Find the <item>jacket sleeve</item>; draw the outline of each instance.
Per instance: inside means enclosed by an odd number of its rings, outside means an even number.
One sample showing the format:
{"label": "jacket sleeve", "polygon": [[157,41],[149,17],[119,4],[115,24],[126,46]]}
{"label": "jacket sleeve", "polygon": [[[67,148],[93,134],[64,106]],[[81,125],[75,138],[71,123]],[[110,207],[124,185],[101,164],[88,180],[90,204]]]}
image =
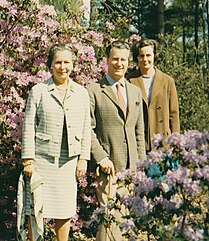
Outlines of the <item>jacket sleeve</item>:
{"label": "jacket sleeve", "polygon": [[174,132],[179,132],[180,130],[179,112],[179,106],[177,93],[174,81],[174,79],[171,79],[170,90],[169,96],[170,94],[169,103],[169,123],[172,134]]}
{"label": "jacket sleeve", "polygon": [[99,141],[97,137],[97,135],[95,131],[97,126],[97,122],[95,114],[95,107],[96,109],[95,101],[95,97],[93,91],[87,86],[88,93],[89,93],[90,100],[90,104],[91,122],[91,153],[94,160],[98,163],[103,159],[108,156],[107,152],[104,150]]}
{"label": "jacket sleeve", "polygon": [[35,100],[34,88],[33,87],[29,94],[27,101],[25,112],[24,119],[22,134],[22,159],[34,159],[35,157],[35,131],[37,120],[36,116],[37,104],[37,100]]}
{"label": "jacket sleeve", "polygon": [[85,95],[86,94],[84,99],[85,109],[85,117],[84,121],[83,130],[82,135],[83,133],[81,144],[81,150],[80,159],[90,160],[90,156],[91,138],[91,129],[90,114],[90,110],[89,97],[87,91],[85,91]]}
{"label": "jacket sleeve", "polygon": [[139,95],[138,99],[140,104],[139,105],[139,115],[137,121],[136,127],[135,129],[137,145],[138,156],[139,160],[143,161],[146,160],[145,144],[144,129],[143,114],[142,99],[141,92],[139,89]]}

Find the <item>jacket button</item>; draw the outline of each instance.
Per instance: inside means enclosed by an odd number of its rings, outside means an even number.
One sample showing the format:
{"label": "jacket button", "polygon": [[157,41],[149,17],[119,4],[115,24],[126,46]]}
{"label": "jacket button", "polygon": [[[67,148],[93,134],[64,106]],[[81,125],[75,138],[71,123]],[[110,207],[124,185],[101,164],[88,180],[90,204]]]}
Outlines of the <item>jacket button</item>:
{"label": "jacket button", "polygon": [[158,105],[157,110],[160,110],[161,108],[161,106],[159,106]]}
{"label": "jacket button", "polygon": [[163,120],[158,121],[161,123],[163,123]]}

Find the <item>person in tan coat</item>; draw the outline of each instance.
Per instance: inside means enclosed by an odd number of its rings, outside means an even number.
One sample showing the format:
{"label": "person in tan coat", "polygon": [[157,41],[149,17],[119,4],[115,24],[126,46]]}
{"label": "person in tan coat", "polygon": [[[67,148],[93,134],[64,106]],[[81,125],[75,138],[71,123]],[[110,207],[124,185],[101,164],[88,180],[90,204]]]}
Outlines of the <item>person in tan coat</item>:
{"label": "person in tan coat", "polygon": [[[120,41],[115,41],[107,47],[106,51],[108,70],[107,75],[103,77],[103,79],[95,83],[90,84],[86,87],[89,93],[90,100],[92,135],[91,144],[91,162],[95,162],[98,166],[100,170],[98,180],[97,196],[101,207],[107,207],[108,197],[114,198],[117,185],[115,185],[109,180],[114,180],[115,173],[129,168],[134,172],[136,169],[136,163],[140,160],[142,161],[146,159],[144,135],[142,100],[140,89],[126,81],[124,76],[127,69],[130,51],[129,45],[127,43]],[[97,233],[96,241],[115,241],[113,240],[122,241],[122,235],[118,227],[111,227],[108,229],[101,225]],[[116,190],[121,194],[124,194],[125,190],[122,188]],[[114,215],[118,220],[119,218],[117,211]],[[123,100],[121,102],[121,94]]]}
{"label": "person in tan coat", "polygon": [[154,134],[162,134],[165,138],[172,133],[180,131],[179,110],[178,98],[176,89],[174,79],[168,75],[164,73],[154,66],[154,62],[157,56],[157,43],[153,40],[145,39],[138,42],[134,45],[132,49],[133,53],[133,60],[138,63],[139,69],[138,77],[130,78],[131,83],[137,86],[141,89],[143,102],[144,126],[145,130],[146,150],[148,153],[152,148],[151,140]]}

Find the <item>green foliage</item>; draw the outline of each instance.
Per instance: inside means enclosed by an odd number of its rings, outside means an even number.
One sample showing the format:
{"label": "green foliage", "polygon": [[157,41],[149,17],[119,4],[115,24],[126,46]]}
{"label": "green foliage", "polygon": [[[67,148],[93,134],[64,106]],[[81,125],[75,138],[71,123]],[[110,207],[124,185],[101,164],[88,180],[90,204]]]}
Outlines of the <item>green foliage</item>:
{"label": "green foliage", "polygon": [[[19,149],[16,142],[8,133],[8,126],[4,122],[0,122],[0,147],[1,145],[0,152],[0,171],[1,169],[0,182],[0,227],[1,235],[0,240],[12,240],[16,231],[16,193],[18,180],[21,169],[20,164],[19,166],[18,159],[20,158],[20,154]],[[6,232],[2,232],[3,230],[7,230]]]}
{"label": "green foliage", "polygon": [[209,86],[207,81],[207,77],[204,73],[203,67],[194,64],[190,65],[186,63],[182,63],[182,54],[180,42],[176,40],[172,40],[172,36],[168,36],[164,38],[165,44],[160,50],[159,60],[156,65],[163,71],[170,75],[174,78],[176,84],[179,100],[180,121],[181,127],[181,131],[192,129],[196,129],[200,131],[208,130],[209,122],[209,101],[208,90]]}

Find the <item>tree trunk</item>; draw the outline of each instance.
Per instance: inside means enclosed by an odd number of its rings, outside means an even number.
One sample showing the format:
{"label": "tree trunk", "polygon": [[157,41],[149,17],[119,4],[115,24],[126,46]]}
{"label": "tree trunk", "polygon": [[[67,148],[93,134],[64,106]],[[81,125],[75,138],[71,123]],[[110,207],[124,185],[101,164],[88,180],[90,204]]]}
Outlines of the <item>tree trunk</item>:
{"label": "tree trunk", "polygon": [[137,13],[138,23],[137,30],[138,28],[138,33],[140,33],[141,27],[141,20],[142,6],[141,0],[138,0]]}
{"label": "tree trunk", "polygon": [[209,65],[208,56],[208,45],[207,40],[206,27],[206,23],[207,19],[205,14],[206,6],[203,2],[202,4],[201,12],[202,22],[203,24],[202,25],[203,31],[202,29],[203,35],[204,53],[206,62],[206,66],[208,66]]}
{"label": "tree trunk", "polygon": [[96,27],[97,15],[96,0],[91,0],[90,3],[90,27],[93,29],[97,28]]}
{"label": "tree trunk", "polygon": [[[207,29],[207,37],[208,51],[208,62],[209,60],[209,0],[207,0],[206,5],[206,15]],[[207,66],[207,71],[208,77],[209,79],[209,62]]]}
{"label": "tree trunk", "polygon": [[194,35],[195,39],[195,61],[198,65],[199,64],[198,49],[199,46],[198,41],[198,37],[199,21],[199,0],[195,0],[195,22],[194,26],[195,36]]}
{"label": "tree trunk", "polygon": [[187,54],[186,41],[186,37],[185,24],[183,19],[182,29],[182,33],[183,37],[182,36],[183,40],[183,63],[187,62],[186,61]]}
{"label": "tree trunk", "polygon": [[83,0],[84,12],[84,16],[87,22],[87,25],[89,25],[90,21],[90,0]]}
{"label": "tree trunk", "polygon": [[164,0],[157,0],[157,12],[158,20],[157,18],[158,23],[157,25],[158,27],[158,31],[159,41],[161,44],[163,39],[164,33]]}

